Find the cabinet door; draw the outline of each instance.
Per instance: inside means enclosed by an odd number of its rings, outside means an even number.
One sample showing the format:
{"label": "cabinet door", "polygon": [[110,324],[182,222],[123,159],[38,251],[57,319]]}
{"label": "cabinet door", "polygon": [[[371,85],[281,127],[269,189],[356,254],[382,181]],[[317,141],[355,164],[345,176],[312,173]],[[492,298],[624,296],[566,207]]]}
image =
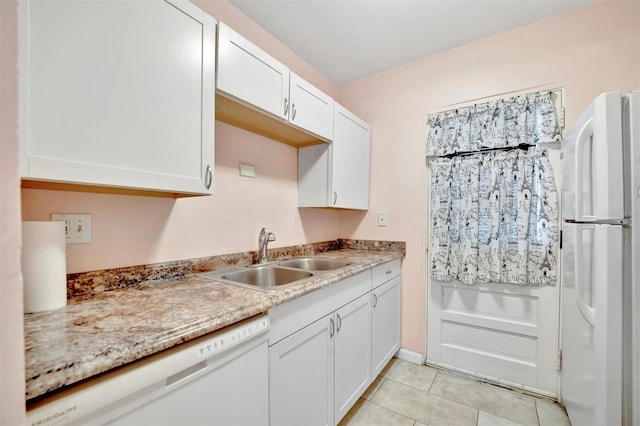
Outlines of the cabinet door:
{"label": "cabinet door", "polygon": [[289,114],[289,119],[290,123],[302,129],[328,140],[332,140],[333,134],[334,106],[334,100],[330,97],[291,71],[290,76],[290,90],[291,106]]}
{"label": "cabinet door", "polygon": [[370,128],[366,123],[340,105],[336,103],[334,111],[334,138],[332,143],[330,156],[331,168],[331,181],[330,202],[333,207],[367,210],[369,203],[370,144]]}
{"label": "cabinet door", "polygon": [[355,403],[371,382],[371,303],[370,294],[367,293],[336,311],[335,315],[336,329],[334,346],[335,364],[335,419],[336,425]]}
{"label": "cabinet door", "polygon": [[334,111],[334,127],[333,140],[330,144],[305,147],[298,150],[298,207],[330,207],[367,210],[369,201],[370,145],[370,130],[368,125],[343,107],[335,102]]}
{"label": "cabinet door", "polygon": [[269,348],[270,425],[333,425],[333,391],[334,385],[333,376],[334,364],[332,335],[335,329],[333,315],[329,315],[313,323]]}
{"label": "cabinet door", "polygon": [[212,192],[214,131],[215,21],[191,3],[183,0],[157,1],[135,1],[31,0],[20,4],[21,97],[20,150],[21,175],[25,179],[198,194]]}
{"label": "cabinet door", "polygon": [[217,90],[223,93],[284,120],[288,119],[289,103],[289,70],[286,66],[275,59],[223,23],[219,23],[218,28]]}
{"label": "cabinet door", "polygon": [[371,292],[372,304],[372,377],[375,378],[398,350],[400,346],[401,320],[401,276],[397,277],[378,287]]}

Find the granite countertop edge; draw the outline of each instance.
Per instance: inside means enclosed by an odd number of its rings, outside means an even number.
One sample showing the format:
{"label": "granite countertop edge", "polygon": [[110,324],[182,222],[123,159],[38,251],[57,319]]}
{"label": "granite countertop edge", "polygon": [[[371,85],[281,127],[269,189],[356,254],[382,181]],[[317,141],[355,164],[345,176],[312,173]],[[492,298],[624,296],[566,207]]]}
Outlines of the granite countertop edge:
{"label": "granite countertop edge", "polygon": [[53,311],[25,315],[26,385],[26,399],[29,401],[177,345],[213,332],[259,314],[266,313],[273,307],[403,256],[404,252],[389,250],[379,251],[355,249],[342,249],[320,253],[313,256],[351,260],[352,265],[334,271],[318,274],[295,286],[273,292],[268,292],[242,287],[194,274],[172,279],[137,284],[89,296],[72,298],[67,306]]}

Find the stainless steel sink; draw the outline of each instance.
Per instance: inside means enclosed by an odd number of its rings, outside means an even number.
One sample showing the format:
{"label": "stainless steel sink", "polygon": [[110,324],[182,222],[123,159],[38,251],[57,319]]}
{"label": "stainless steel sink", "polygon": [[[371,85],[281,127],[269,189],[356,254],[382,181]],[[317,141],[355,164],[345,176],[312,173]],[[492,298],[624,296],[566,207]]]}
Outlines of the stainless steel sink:
{"label": "stainless steel sink", "polygon": [[255,288],[267,291],[272,291],[286,285],[295,283],[306,278],[313,276],[311,272],[298,269],[291,269],[270,265],[265,266],[253,267],[238,271],[230,272],[219,275],[219,279],[246,286],[251,288]]}
{"label": "stainless steel sink", "polygon": [[217,271],[199,274],[206,278],[217,280],[244,287],[266,291],[275,291],[291,287],[303,283],[305,279],[351,265],[354,261],[336,259],[309,257],[299,257],[274,263],[246,267],[229,271]]}
{"label": "stainless steel sink", "polygon": [[352,263],[341,260],[318,258],[295,258],[288,260],[279,262],[279,265],[287,267],[300,269],[308,271],[325,271],[338,269],[349,265]]}

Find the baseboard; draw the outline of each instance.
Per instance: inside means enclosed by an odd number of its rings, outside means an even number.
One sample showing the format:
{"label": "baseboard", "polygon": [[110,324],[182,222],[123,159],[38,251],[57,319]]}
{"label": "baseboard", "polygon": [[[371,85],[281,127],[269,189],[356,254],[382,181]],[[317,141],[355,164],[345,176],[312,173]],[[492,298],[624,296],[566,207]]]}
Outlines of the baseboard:
{"label": "baseboard", "polygon": [[414,352],[404,349],[400,348],[395,355],[399,359],[416,364],[420,365],[424,365],[424,358],[422,354]]}

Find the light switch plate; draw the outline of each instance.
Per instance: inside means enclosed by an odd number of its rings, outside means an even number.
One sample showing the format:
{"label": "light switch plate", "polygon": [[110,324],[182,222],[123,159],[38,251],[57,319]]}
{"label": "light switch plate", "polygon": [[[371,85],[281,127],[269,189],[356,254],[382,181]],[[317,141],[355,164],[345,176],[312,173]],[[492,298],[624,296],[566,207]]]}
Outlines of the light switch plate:
{"label": "light switch plate", "polygon": [[378,226],[381,227],[387,227],[388,225],[388,217],[387,212],[379,212],[378,215]]}
{"label": "light switch plate", "polygon": [[55,214],[51,213],[51,221],[61,221],[65,222],[66,244],[75,244],[92,243],[92,237],[91,214]]}

